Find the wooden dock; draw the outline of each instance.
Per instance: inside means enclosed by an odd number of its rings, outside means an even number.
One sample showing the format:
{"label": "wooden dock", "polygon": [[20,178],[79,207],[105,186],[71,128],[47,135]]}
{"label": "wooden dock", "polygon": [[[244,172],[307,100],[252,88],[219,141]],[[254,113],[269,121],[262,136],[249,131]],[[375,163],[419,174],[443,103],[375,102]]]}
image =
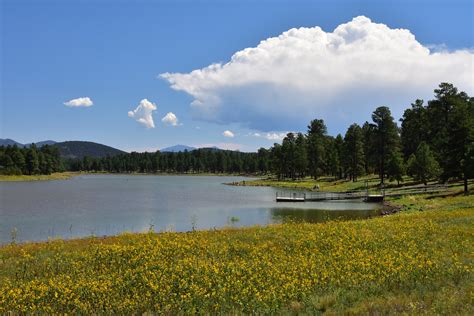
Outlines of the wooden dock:
{"label": "wooden dock", "polygon": [[355,200],[356,199],[364,200],[366,202],[380,202],[384,201],[385,197],[394,197],[406,195],[429,194],[440,193],[445,191],[449,188],[445,185],[440,185],[422,186],[419,185],[415,186],[400,188],[384,189],[373,191],[365,190],[341,192],[276,192],[276,202],[294,202],[317,201]]}
{"label": "wooden dock", "polygon": [[305,193],[281,192],[277,192],[276,197],[276,202],[295,202],[316,201],[343,200],[364,199],[367,197],[366,192],[358,191],[356,192],[309,192]]}
{"label": "wooden dock", "polygon": [[283,193],[277,192],[276,195],[276,201],[279,202],[305,202],[306,200],[306,193],[300,193],[302,192],[297,193],[293,193],[287,192]]}

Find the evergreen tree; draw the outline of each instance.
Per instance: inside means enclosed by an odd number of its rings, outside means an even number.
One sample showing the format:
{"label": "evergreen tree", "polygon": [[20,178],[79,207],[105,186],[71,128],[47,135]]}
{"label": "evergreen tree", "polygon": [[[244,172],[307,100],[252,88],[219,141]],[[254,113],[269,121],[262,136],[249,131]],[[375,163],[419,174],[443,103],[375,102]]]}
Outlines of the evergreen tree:
{"label": "evergreen tree", "polygon": [[323,160],[325,156],[325,138],[327,131],[326,127],[323,120],[314,119],[316,120],[312,120],[308,126],[307,139],[307,143],[308,165],[309,171],[312,177],[316,179],[322,174],[323,170]]}
{"label": "evergreen tree", "polygon": [[363,174],[364,170],[364,162],[363,139],[362,130],[360,126],[356,124],[352,124],[348,129],[345,135],[344,141],[345,147],[345,157],[347,172],[351,179],[356,182],[358,177]]}
{"label": "evergreen tree", "polygon": [[25,158],[27,174],[31,175],[38,174],[40,170],[39,169],[39,163],[38,156],[35,144],[31,145],[27,152],[26,159]]}
{"label": "evergreen tree", "polygon": [[285,177],[294,179],[296,176],[296,139],[294,133],[288,133],[286,137],[283,139],[282,146],[283,169]]}
{"label": "evergreen tree", "polygon": [[411,176],[427,185],[428,180],[438,177],[440,173],[440,168],[434,156],[429,147],[425,142],[421,142],[417,149],[416,153],[411,155],[408,161],[408,171]]}
{"label": "evergreen tree", "polygon": [[306,140],[303,134],[302,133],[298,133],[295,142],[295,171],[298,177],[302,178],[306,176],[305,175],[307,170],[307,151]]}
{"label": "evergreen tree", "polygon": [[383,185],[386,172],[387,163],[394,151],[398,150],[399,142],[398,128],[394,120],[388,107],[382,106],[373,111],[372,118],[374,125],[374,145],[378,160],[378,169],[381,183]]}
{"label": "evergreen tree", "polygon": [[467,99],[466,93],[459,93],[456,87],[449,83],[441,83],[438,89],[434,89],[435,95],[435,99],[429,101],[426,110],[428,125],[426,129],[428,134],[428,142],[434,153],[443,171],[441,175],[442,179],[446,180],[452,175],[447,164],[450,157],[448,152],[449,144],[449,128],[450,118],[455,104],[459,103],[460,99]]}
{"label": "evergreen tree", "polygon": [[401,123],[401,142],[403,153],[406,160],[411,156],[411,154],[415,153],[419,145],[423,141],[428,141],[428,132],[427,111],[423,104],[423,100],[418,99],[413,103],[411,104],[411,108],[405,110],[402,118],[400,119]]}
{"label": "evergreen tree", "polygon": [[448,121],[447,131],[448,129],[447,146],[445,151],[447,155],[443,164],[443,179],[445,180],[450,177],[462,178],[464,183],[464,192],[468,194],[468,178],[472,176],[473,171],[472,164],[472,150],[474,142],[474,98],[469,99],[462,97],[458,97],[453,100],[453,109]]}
{"label": "evergreen tree", "polygon": [[403,176],[405,173],[405,167],[403,161],[403,159],[399,151],[396,151],[392,152],[391,156],[388,162],[387,171],[390,182],[396,180],[399,187],[401,180],[403,183]]}
{"label": "evergreen tree", "polygon": [[344,150],[345,152],[344,145],[344,140],[341,134],[338,134],[335,139],[334,144],[337,162],[336,160],[337,169],[337,173],[336,174],[338,179],[344,178],[343,177],[344,170],[343,166]]}
{"label": "evergreen tree", "polygon": [[364,164],[365,174],[369,174],[374,172],[374,166],[377,160],[376,158],[375,145],[375,126],[366,121],[362,127],[364,155]]}

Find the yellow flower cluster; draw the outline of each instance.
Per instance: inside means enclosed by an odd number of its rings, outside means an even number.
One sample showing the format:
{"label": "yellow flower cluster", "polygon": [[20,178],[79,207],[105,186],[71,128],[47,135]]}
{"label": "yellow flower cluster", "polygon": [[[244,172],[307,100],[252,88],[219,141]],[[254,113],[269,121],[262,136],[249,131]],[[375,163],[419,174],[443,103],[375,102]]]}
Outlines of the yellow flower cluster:
{"label": "yellow flower cluster", "polygon": [[427,286],[448,280],[454,281],[472,277],[472,254],[474,250],[472,218],[474,209],[396,215],[389,217],[369,220],[315,224],[287,224],[264,227],[183,233],[126,234],[115,237],[14,245],[6,245],[0,248],[0,312],[91,313],[144,313],[148,312],[169,313],[272,313],[293,302],[303,301],[307,296],[343,290],[358,290],[370,293],[411,289],[421,285]]}

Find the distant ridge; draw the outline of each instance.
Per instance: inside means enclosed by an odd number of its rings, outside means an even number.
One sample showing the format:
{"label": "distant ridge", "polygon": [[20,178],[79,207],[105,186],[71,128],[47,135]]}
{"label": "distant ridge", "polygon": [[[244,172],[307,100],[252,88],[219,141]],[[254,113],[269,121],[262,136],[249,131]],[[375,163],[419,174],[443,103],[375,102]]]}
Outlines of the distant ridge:
{"label": "distant ridge", "polygon": [[192,151],[196,149],[198,149],[197,148],[189,146],[183,145],[178,144],[178,145],[173,146],[164,148],[159,151],[164,152],[183,152],[187,150],[188,151]]}
{"label": "distant ridge", "polygon": [[[126,152],[112,147],[97,143],[86,141],[73,141],[57,142],[50,140],[36,142],[35,144],[37,147],[41,147],[45,145],[54,145],[58,147],[61,155],[61,157],[71,159],[82,158],[86,156],[99,158],[109,156],[113,156],[121,154],[125,154]],[[15,145],[22,148],[31,146],[32,143],[22,144],[11,139],[0,139],[0,146],[11,146]]]}
{"label": "distant ridge", "polygon": [[[28,147],[32,145],[34,143],[31,143],[23,144],[11,139],[7,139],[9,138],[5,139],[0,139],[0,146],[11,146],[15,145],[18,147]],[[35,143],[34,144],[38,147],[40,147],[44,145],[51,145],[56,144],[56,142],[51,140],[45,140],[47,141],[42,141]]]}
{"label": "distant ridge", "polygon": [[209,147],[200,147],[198,148],[185,145],[181,145],[180,144],[173,146],[164,148],[159,151],[162,152],[179,152],[190,151],[199,150],[197,149],[203,150],[218,151],[222,150],[222,149],[215,146]]}
{"label": "distant ridge", "polygon": [[[61,155],[61,157],[69,159],[81,159],[86,156],[98,158],[109,156],[113,156],[127,153],[127,152],[105,145],[88,141],[71,141],[57,142],[49,140],[34,143],[37,147],[41,147],[45,145],[53,145],[58,147]],[[198,148],[180,144],[168,147],[159,150],[163,152],[175,153],[179,152],[199,150],[216,151],[221,151],[222,149],[215,146]],[[6,138],[8,139],[0,139],[0,146],[11,146],[15,145],[22,148],[31,146],[32,143],[24,144],[15,141],[15,140]]]}
{"label": "distant ridge", "polygon": [[[39,147],[43,146],[44,145],[53,145],[57,143],[57,142],[50,140],[45,140],[47,141],[43,141],[35,143],[36,146]],[[24,146],[28,146],[27,147],[31,145],[32,144],[27,144]]]}
{"label": "distant ridge", "polygon": [[15,141],[11,139],[7,139],[9,138],[5,139],[0,139],[0,146],[10,146],[17,145],[19,147],[24,147],[24,145]]}
{"label": "distant ridge", "polygon": [[67,141],[54,144],[59,148],[61,156],[64,158],[76,159],[77,158],[82,158],[86,156],[99,158],[109,156],[113,156],[121,154],[125,154],[126,152],[112,147],[97,143],[85,141]]}

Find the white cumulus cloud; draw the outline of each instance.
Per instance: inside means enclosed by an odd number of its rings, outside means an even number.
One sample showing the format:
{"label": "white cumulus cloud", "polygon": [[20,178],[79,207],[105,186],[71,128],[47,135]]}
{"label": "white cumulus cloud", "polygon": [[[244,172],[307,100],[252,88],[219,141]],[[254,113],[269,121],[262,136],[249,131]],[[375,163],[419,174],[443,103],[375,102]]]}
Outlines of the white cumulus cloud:
{"label": "white cumulus cloud", "polygon": [[93,105],[93,101],[88,97],[79,97],[81,98],[72,99],[68,101],[63,103],[65,105],[69,107],[89,107]]}
{"label": "white cumulus cloud", "polygon": [[269,140],[281,141],[282,140],[286,137],[287,133],[288,132],[281,132],[277,133],[275,132],[265,133],[264,137]]}
{"label": "white cumulus cloud", "polygon": [[234,137],[234,133],[228,130],[227,130],[223,132],[222,135],[229,138],[233,138]]}
{"label": "white cumulus cloud", "polygon": [[173,113],[172,112],[168,112],[161,120],[164,124],[172,126],[178,126],[178,120],[177,116]]}
{"label": "white cumulus cloud", "polygon": [[289,132],[274,132],[260,133],[256,132],[250,135],[260,138],[264,138],[268,140],[279,141],[283,140]]}
{"label": "white cumulus cloud", "polygon": [[332,124],[347,127],[351,122],[370,119],[370,114],[377,106],[388,105],[397,116],[415,99],[422,97],[429,98],[440,82],[450,82],[471,95],[474,90],[472,75],[474,71],[474,54],[472,50],[433,51],[421,44],[409,30],[392,28],[384,24],[374,23],[368,17],[360,16],[349,22],[340,25],[331,32],[325,32],[319,27],[290,29],[278,36],[261,41],[258,46],[244,49],[235,53],[226,64],[218,63],[186,73],[165,73],[160,76],[168,81],[173,89],[183,91],[193,97],[192,107],[195,118],[224,124],[235,123],[257,130],[267,132],[278,130],[301,130],[312,118],[323,118],[330,128]]}
{"label": "white cumulus cloud", "polygon": [[142,99],[136,109],[128,112],[128,116],[135,119],[138,122],[142,124],[148,128],[153,128],[155,127],[152,114],[157,108],[155,104],[146,99]]}

